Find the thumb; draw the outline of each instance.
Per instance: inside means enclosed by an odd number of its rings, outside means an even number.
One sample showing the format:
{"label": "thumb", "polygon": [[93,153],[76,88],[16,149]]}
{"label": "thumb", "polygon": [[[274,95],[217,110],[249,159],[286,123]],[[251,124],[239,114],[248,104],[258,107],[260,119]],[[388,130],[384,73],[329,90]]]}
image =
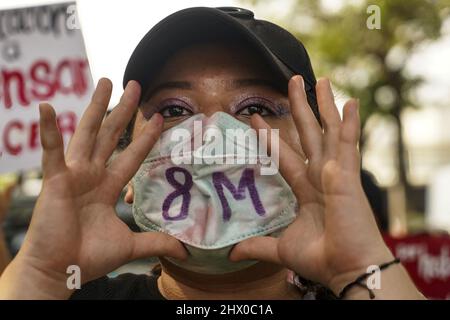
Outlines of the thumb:
{"label": "thumb", "polygon": [[253,237],[245,240],[237,244],[233,249],[230,254],[229,259],[235,262],[243,260],[256,260],[274,263],[277,264],[282,264],[278,254],[278,239],[273,237],[267,236],[262,236],[260,237]]}
{"label": "thumb", "polygon": [[152,256],[167,256],[182,260],[186,259],[188,257],[188,253],[180,241],[173,237],[167,234],[160,232],[142,232],[140,233],[134,233],[134,247],[132,257],[133,261],[135,259],[151,257]]}

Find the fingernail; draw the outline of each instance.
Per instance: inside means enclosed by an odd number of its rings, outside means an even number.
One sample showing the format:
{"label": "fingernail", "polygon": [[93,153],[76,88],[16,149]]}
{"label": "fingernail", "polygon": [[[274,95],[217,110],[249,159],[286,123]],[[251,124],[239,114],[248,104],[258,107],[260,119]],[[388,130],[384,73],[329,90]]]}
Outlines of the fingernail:
{"label": "fingernail", "polygon": [[151,121],[158,125],[162,125],[163,124],[163,120],[164,120],[161,114],[157,112],[153,114],[151,118]]}
{"label": "fingernail", "polygon": [[124,90],[124,95],[128,96],[130,95],[130,91],[132,80],[131,80],[129,81],[128,81],[126,86]]}
{"label": "fingernail", "polygon": [[179,260],[184,261],[188,259],[189,255],[190,254],[185,253],[183,254],[179,257]]}
{"label": "fingernail", "polygon": [[136,98],[137,99],[138,99],[140,94],[140,87],[138,82],[134,80],[130,80],[127,84],[124,91],[124,97],[125,97],[129,99],[133,99],[134,102]]}
{"label": "fingernail", "polygon": [[102,82],[104,82],[104,85],[112,86],[112,85],[111,81],[107,78],[105,77],[103,77],[99,79],[97,85],[97,87],[101,85],[99,84]]}
{"label": "fingernail", "polygon": [[45,108],[49,108],[51,112],[51,114],[55,114],[54,109],[47,107],[49,105],[48,102],[43,102],[39,103],[39,113],[40,117],[46,116],[45,115],[44,110]]}
{"label": "fingernail", "polygon": [[299,75],[298,77],[297,75],[298,81],[299,85],[300,84],[304,91],[305,87],[305,86],[304,82],[303,77]]}

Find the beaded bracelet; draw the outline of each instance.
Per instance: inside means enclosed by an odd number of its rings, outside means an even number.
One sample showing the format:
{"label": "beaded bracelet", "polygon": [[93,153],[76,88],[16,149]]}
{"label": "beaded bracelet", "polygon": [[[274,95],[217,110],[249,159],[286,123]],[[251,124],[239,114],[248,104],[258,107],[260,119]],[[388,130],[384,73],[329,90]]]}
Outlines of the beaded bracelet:
{"label": "beaded bracelet", "polygon": [[[338,295],[338,299],[343,299],[348,291],[352,288],[352,287],[357,286],[367,289],[369,293],[370,299],[374,299],[375,295],[372,290],[368,287],[366,283],[363,283],[364,280],[371,275],[375,273],[376,270],[372,270],[371,272],[366,272],[368,273],[363,274],[350,283],[346,285]],[[380,271],[387,268],[392,265],[400,263],[400,260],[397,258],[392,261],[379,265],[378,267]]]}

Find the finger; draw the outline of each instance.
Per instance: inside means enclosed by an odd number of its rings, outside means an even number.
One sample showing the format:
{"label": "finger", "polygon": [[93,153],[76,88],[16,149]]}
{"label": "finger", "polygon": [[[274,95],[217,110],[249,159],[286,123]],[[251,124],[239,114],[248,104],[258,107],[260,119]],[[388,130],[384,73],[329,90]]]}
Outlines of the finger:
{"label": "finger", "polygon": [[341,121],[337,108],[334,102],[334,98],[329,79],[319,79],[316,86],[317,97],[320,115],[324,131],[323,144],[323,152],[327,158],[335,158],[337,154]]}
{"label": "finger", "polygon": [[159,232],[144,232],[140,233],[134,233],[134,248],[132,256],[133,261],[135,259],[145,258],[153,256],[167,256],[182,260],[186,259],[188,256],[188,254],[182,243],[173,237],[167,234]]}
{"label": "finger", "polygon": [[128,124],[132,118],[137,107],[138,106],[141,88],[138,82],[134,81],[129,81],[122,96],[118,105],[113,110],[105,120],[100,129],[94,149],[92,157],[95,161],[98,161],[104,164],[114,151],[117,145],[119,139]]}
{"label": "finger", "polygon": [[163,118],[159,113],[155,113],[150,120],[149,120],[141,131],[127,148],[115,158],[109,169],[112,174],[112,179],[113,179],[120,183],[121,188],[127,184],[134,175],[148,154],[155,143],[158,139],[163,127]]}
{"label": "finger", "polygon": [[67,161],[78,160],[86,160],[90,158],[94,144],[95,144],[97,134],[107,109],[110,99],[112,91],[112,84],[110,80],[106,78],[100,79],[94,92],[90,103],[82,117],[69,144],[66,157]]}
{"label": "finger", "polygon": [[64,155],[64,148],[62,136],[57,126],[56,119],[56,115],[54,110],[48,103],[42,103],[39,105],[40,119],[40,138],[43,149],[42,164],[43,175],[44,179],[48,178],[66,169]]}
{"label": "finger", "polygon": [[239,243],[234,247],[230,253],[229,259],[234,262],[245,260],[255,260],[269,262],[277,264],[282,264],[278,254],[278,239],[273,237],[267,236],[262,237],[253,237],[245,240]]}
{"label": "finger", "polygon": [[300,138],[301,144],[304,149],[308,159],[314,160],[321,157],[322,141],[322,130],[309,105],[307,99],[303,80],[301,76],[294,76],[289,82],[289,99],[292,111],[292,115]]}
{"label": "finger", "polygon": [[[309,184],[306,173],[307,169],[304,160],[285,142],[279,137],[279,160],[278,158],[279,169],[281,174],[290,186],[300,202],[303,196],[302,190],[313,190],[308,188]],[[253,128],[257,130],[262,129],[266,129],[269,137],[268,137],[267,141],[269,153],[272,149],[271,127],[263,119],[260,115],[254,114],[251,119],[251,124]]]}
{"label": "finger", "polygon": [[357,148],[360,136],[360,122],[358,108],[358,100],[353,99],[344,104],[343,115],[343,123],[342,128],[340,134],[340,140],[339,161],[341,165],[344,169],[353,170],[359,171],[360,166],[359,153],[358,148]]}

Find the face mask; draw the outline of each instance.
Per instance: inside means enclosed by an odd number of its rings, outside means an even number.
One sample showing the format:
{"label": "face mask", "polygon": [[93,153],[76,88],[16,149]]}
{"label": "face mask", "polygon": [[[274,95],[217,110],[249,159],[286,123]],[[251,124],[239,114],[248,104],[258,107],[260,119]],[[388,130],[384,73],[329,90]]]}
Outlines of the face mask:
{"label": "face mask", "polygon": [[[244,269],[256,263],[255,261],[230,262],[228,256],[234,244],[254,236],[268,235],[275,236],[296,218],[296,199],[288,185],[279,173],[272,175],[261,174],[261,164],[249,161],[248,150],[254,148],[251,143],[246,145],[239,142],[237,138],[229,134],[229,129],[249,130],[249,126],[222,112],[217,112],[209,118],[202,114],[195,115],[176,126],[163,132],[158,142],[151,151],[133,179],[134,193],[133,214],[137,224],[145,231],[158,231],[167,233],[183,242],[190,255],[188,259],[182,262],[168,258],[172,263],[191,271],[208,274],[221,274]],[[247,160],[237,156],[243,151],[247,151]],[[198,130],[199,124],[203,130]]]}

